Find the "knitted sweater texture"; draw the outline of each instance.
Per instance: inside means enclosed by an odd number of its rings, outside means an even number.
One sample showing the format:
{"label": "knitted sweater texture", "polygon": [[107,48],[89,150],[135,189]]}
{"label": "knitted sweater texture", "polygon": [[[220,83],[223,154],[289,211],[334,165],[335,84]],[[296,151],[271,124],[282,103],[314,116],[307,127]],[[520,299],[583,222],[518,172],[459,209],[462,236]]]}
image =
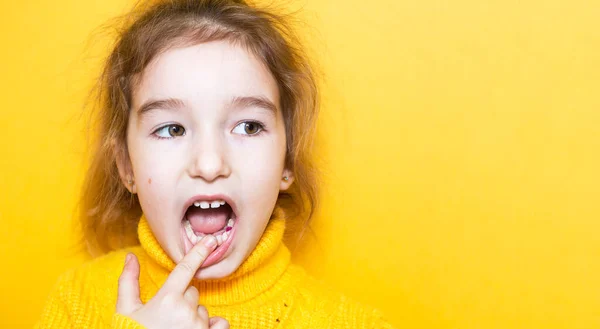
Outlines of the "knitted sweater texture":
{"label": "knitted sweater texture", "polygon": [[[206,306],[210,316],[220,316],[228,320],[232,329],[275,328],[391,328],[378,311],[357,303],[328,289],[310,276],[300,267],[290,262],[290,252],[282,241],[286,221],[281,218],[273,218],[269,223],[256,248],[238,269],[228,277],[216,280],[194,280],[190,283],[197,287],[200,293],[199,304]],[[156,240],[144,216],[142,216],[138,226],[139,246],[117,250],[83,264],[62,274],[52,290],[35,328],[94,328],[139,329],[146,328],[132,319],[115,312],[119,276],[122,271],[126,253],[133,252],[140,262],[140,298],[144,304],[155,295],[165,281],[175,265]]]}

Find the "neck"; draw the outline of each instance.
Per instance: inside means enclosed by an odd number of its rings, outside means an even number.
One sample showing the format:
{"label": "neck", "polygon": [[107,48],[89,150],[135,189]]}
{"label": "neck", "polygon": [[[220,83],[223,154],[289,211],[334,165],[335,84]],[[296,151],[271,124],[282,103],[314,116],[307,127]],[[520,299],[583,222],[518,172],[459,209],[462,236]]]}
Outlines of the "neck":
{"label": "neck", "polygon": [[[290,260],[290,252],[283,243],[283,234],[285,230],[285,219],[281,216],[273,216],[267,226],[256,247],[235,272],[225,278],[206,280],[199,280],[195,279],[190,283],[200,290],[200,302],[205,305],[229,305],[239,303],[256,298],[266,298],[268,289],[273,286],[289,266]],[[138,235],[142,247],[152,260],[149,265],[148,271],[157,291],[164,283],[170,273],[176,265],[163,249],[155,238],[144,215],[142,215],[138,228]]]}

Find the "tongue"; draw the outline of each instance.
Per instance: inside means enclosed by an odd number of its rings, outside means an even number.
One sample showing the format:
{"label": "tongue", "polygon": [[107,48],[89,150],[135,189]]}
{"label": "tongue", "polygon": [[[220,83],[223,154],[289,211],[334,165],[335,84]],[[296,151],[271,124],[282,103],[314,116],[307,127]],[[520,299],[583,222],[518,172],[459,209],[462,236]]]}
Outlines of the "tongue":
{"label": "tongue", "polygon": [[217,232],[225,227],[227,220],[227,212],[220,208],[212,208],[204,209],[192,207],[186,212],[186,217],[189,221],[193,230],[196,232],[207,234],[211,234]]}

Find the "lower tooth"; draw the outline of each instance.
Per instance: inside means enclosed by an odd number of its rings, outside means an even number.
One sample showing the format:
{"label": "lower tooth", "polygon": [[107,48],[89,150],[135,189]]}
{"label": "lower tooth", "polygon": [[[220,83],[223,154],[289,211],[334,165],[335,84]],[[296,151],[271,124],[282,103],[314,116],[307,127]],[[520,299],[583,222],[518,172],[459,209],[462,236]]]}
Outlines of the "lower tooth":
{"label": "lower tooth", "polygon": [[194,245],[198,242],[200,238],[194,233],[190,223],[188,220],[185,220],[184,224],[184,228],[188,237],[188,238]]}
{"label": "lower tooth", "polygon": [[193,241],[194,234],[192,229],[189,223],[190,222],[186,220],[185,224],[184,222],[184,227],[186,234],[190,240],[190,241],[194,242]]}
{"label": "lower tooth", "polygon": [[[194,232],[189,221],[185,220],[184,224],[184,228],[188,237],[189,241],[194,245],[200,241],[206,234],[198,233]],[[225,242],[229,236],[230,233],[227,228],[230,230],[233,225],[233,219],[230,219],[227,224],[226,229],[226,231],[219,235],[215,235],[215,237],[219,246]]]}

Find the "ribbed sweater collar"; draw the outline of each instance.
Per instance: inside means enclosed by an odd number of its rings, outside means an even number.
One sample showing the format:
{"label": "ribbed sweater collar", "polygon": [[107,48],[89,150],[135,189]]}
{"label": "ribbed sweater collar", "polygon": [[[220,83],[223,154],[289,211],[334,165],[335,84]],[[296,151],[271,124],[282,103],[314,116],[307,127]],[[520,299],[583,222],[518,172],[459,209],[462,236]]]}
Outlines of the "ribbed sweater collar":
{"label": "ribbed sweater collar", "polygon": [[[192,284],[197,287],[200,293],[200,302],[205,306],[233,305],[257,298],[259,299],[266,298],[266,293],[279,279],[290,264],[290,252],[283,242],[283,234],[285,230],[285,221],[283,216],[274,216],[270,221],[256,247],[238,269],[230,275],[224,278],[212,280],[193,280]],[[142,247],[151,259],[148,269],[150,277],[155,284],[156,291],[162,286],[170,273],[176,265],[162,248],[154,236],[144,215],[141,216],[138,228],[138,236]]]}

